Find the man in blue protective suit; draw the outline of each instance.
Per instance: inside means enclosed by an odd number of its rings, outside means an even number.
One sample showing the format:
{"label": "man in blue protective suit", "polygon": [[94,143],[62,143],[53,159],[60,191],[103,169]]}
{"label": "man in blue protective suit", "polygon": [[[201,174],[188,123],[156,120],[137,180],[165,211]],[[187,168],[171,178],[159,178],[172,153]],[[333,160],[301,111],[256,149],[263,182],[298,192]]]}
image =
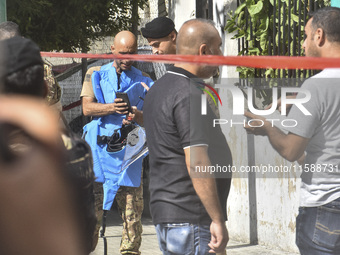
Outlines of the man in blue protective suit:
{"label": "man in blue protective suit", "polygon": [[[149,87],[154,83],[148,76],[132,66],[133,61],[116,59],[112,62],[101,67],[93,67],[89,69],[86,75],[81,94],[82,100],[83,112],[85,116],[92,116],[93,120],[84,127],[84,133],[85,139],[91,147],[94,160],[94,170],[96,177],[95,194],[97,202],[98,218],[101,218],[102,212],[101,208],[109,211],[116,196],[117,205],[123,220],[123,230],[120,251],[121,254],[140,254],[139,250],[141,242],[141,236],[142,230],[141,217],[143,209],[143,193],[141,181],[142,165],[142,158],[138,159],[125,170],[122,171],[122,165],[125,153],[125,149],[121,149],[116,151],[108,151],[108,145],[99,142],[99,138],[112,136],[114,132],[122,127],[122,122],[128,113],[127,103],[121,98],[116,97],[116,92],[126,92],[129,98],[131,104],[133,120],[138,124],[142,125],[143,116],[142,113],[143,99],[146,93],[145,84]],[[135,36],[129,31],[122,31],[115,36],[111,50],[114,55],[119,54],[135,54],[137,51],[137,41]],[[99,227],[98,225],[95,235],[98,236]],[[100,201],[103,193],[103,202]]]}

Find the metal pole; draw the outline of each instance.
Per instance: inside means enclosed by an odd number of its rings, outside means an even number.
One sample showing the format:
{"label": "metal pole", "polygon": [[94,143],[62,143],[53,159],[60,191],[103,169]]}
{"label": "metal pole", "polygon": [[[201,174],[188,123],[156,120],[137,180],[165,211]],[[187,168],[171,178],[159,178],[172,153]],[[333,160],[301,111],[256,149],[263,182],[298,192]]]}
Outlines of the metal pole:
{"label": "metal pole", "polygon": [[6,0],[0,0],[0,23],[3,22],[7,21],[7,15]]}
{"label": "metal pole", "polygon": [[[248,184],[249,214],[249,234],[250,244],[255,245],[259,244],[258,243],[258,227],[257,208],[257,204],[256,181],[256,173],[253,173],[249,172],[248,175]],[[255,140],[254,135],[250,134],[247,135],[248,155],[248,166],[255,166]]]}
{"label": "metal pole", "polygon": [[204,8],[206,4],[206,0],[196,0],[196,18],[205,18],[205,14],[204,12],[205,8]]}

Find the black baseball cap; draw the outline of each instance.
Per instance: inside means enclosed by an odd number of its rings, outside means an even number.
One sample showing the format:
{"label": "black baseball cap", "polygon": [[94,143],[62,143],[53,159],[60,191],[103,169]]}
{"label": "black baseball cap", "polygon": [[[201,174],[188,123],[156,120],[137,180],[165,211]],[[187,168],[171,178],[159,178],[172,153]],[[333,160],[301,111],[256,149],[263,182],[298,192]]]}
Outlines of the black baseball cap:
{"label": "black baseball cap", "polygon": [[175,29],[175,25],[173,21],[170,19],[166,17],[159,17],[154,19],[150,22],[145,25],[145,28],[141,28],[141,30],[143,37],[148,38],[152,38],[156,39],[164,37],[168,35]]}

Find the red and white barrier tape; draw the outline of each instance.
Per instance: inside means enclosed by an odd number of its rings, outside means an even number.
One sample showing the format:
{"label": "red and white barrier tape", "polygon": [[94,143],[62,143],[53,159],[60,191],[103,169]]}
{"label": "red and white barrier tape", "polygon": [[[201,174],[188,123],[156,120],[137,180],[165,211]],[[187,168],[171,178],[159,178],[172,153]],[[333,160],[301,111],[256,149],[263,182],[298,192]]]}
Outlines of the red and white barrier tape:
{"label": "red and white barrier tape", "polygon": [[42,57],[74,58],[104,59],[127,59],[137,61],[153,62],[176,63],[181,62],[214,65],[221,65],[242,66],[256,68],[290,69],[315,69],[336,68],[340,68],[340,58],[323,58],[301,57],[273,56],[211,56],[175,55],[150,55],[128,54],[121,55],[105,54],[68,53],[45,52],[41,52]]}
{"label": "red and white barrier tape", "polygon": [[[214,56],[210,55],[206,56],[180,55],[150,55],[128,54],[121,54],[117,55],[109,54],[97,54],[75,53],[40,52],[42,57],[74,58],[103,59],[127,59],[137,61],[172,63],[178,63],[182,62],[191,63],[213,65],[219,66],[221,65],[242,66],[256,68],[290,69],[311,69],[340,68],[340,58],[323,58],[301,57],[273,56]],[[78,101],[63,107],[63,111],[66,111],[80,105],[80,99]]]}

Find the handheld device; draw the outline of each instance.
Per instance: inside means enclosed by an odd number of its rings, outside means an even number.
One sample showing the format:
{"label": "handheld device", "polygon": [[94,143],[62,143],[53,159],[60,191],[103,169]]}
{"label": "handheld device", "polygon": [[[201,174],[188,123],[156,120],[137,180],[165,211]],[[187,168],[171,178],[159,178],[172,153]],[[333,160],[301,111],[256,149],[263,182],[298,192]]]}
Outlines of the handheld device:
{"label": "handheld device", "polygon": [[116,92],[116,98],[122,98],[125,103],[127,103],[128,111],[132,113],[132,110],[129,98],[127,94],[128,93],[122,92]]}

